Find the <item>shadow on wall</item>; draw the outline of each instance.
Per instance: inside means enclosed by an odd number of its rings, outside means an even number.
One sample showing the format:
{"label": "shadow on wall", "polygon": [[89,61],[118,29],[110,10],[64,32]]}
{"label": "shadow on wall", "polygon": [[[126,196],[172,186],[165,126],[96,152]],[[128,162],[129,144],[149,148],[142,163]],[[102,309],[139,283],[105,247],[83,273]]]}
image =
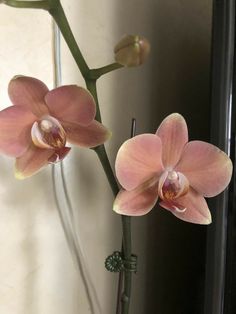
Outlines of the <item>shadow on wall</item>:
{"label": "shadow on wall", "polygon": [[[183,1],[169,2],[159,1],[153,8],[153,38],[155,38],[152,48],[152,65],[153,71],[150,77],[152,84],[151,102],[156,104],[160,116],[154,115],[157,109],[153,108],[151,123],[154,129],[159,121],[171,112],[176,111],[184,115],[188,124],[190,138],[208,140],[210,132],[209,128],[210,114],[209,91],[211,27],[211,1]],[[190,224],[180,221],[169,213],[156,206],[149,217],[148,223],[149,229],[147,247],[147,269],[146,312],[151,313],[174,314],[203,314],[205,258],[206,227]]]}
{"label": "shadow on wall", "polygon": [[[120,103],[113,103],[116,109],[116,116],[112,123],[114,127],[113,134],[119,133],[120,139],[113,138],[117,146],[129,136],[129,122],[134,115],[138,121],[138,133],[154,131],[164,117],[173,112],[179,112],[186,118],[189,128],[190,138],[209,140],[209,126],[210,110],[209,93],[211,26],[211,1],[167,1],[161,0],[144,2],[140,0],[135,2],[131,0],[124,8],[116,7],[116,13],[117,23],[113,22],[118,37],[123,33],[139,33],[149,38],[152,46],[150,60],[141,68],[129,70],[125,69],[115,74],[114,94],[118,93]],[[205,266],[205,253],[206,227],[185,223],[177,219],[166,211],[157,207],[144,219],[134,219],[134,251],[140,253],[139,264],[139,271],[135,281],[131,313],[149,314],[198,314],[202,313],[203,297],[203,286]],[[132,6],[138,8],[130,26],[129,18]],[[122,131],[120,125],[119,116],[122,117]]]}

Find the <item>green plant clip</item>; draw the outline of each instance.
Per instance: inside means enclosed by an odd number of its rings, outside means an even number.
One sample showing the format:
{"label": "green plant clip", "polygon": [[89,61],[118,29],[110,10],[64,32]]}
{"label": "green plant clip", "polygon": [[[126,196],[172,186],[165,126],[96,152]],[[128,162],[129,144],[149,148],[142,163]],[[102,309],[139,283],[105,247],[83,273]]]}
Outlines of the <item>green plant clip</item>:
{"label": "green plant clip", "polygon": [[118,251],[116,251],[114,252],[106,258],[105,263],[105,267],[108,271],[113,272],[119,272],[123,271],[128,272],[132,272],[136,273],[137,271],[137,256],[133,254],[132,254],[130,260],[124,259],[123,260],[122,253]]}

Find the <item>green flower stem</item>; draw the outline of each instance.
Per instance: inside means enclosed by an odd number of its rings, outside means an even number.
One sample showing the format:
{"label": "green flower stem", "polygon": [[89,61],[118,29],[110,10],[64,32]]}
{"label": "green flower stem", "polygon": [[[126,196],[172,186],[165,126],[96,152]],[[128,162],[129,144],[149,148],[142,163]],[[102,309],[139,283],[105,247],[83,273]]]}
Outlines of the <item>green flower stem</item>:
{"label": "green flower stem", "polygon": [[92,79],[97,79],[103,75],[118,69],[123,68],[123,65],[122,65],[118,63],[114,63],[95,69],[91,69],[89,73],[89,77]]}
{"label": "green flower stem", "polygon": [[76,63],[79,68],[81,73],[84,78],[88,78],[87,77],[89,70],[89,68],[78,46],[67,19],[62,6],[59,0],[49,0],[51,4],[50,3],[50,7],[49,12],[54,19],[58,26],[69,48]]}
{"label": "green flower stem", "polygon": [[[114,196],[115,197],[119,191],[119,187],[116,180],[107,155],[104,145],[102,145],[95,148],[94,149],[98,156],[113,192]],[[131,241],[132,240],[131,235],[131,217],[127,216],[121,215],[122,223],[123,238],[122,253],[125,260],[130,260],[132,252]],[[121,308],[122,314],[128,314],[131,294],[132,280],[132,272],[124,270],[124,291],[121,298],[121,304],[122,302]],[[120,289],[122,289],[122,286],[118,286],[118,296],[120,296]],[[119,299],[118,301],[117,307],[119,307]]]}
{"label": "green flower stem", "polygon": [[[131,234],[131,217],[122,215],[121,217],[122,221],[123,235],[123,253],[124,257],[127,261],[131,259],[132,249],[131,245],[132,241]],[[121,299],[122,305],[121,309],[122,313],[123,314],[128,314],[129,310],[130,300],[131,296],[132,280],[132,274],[130,271],[124,270],[124,291]]]}
{"label": "green flower stem", "polygon": [[97,93],[97,89],[96,80],[91,80],[85,79],[86,84],[87,88],[93,96],[94,99],[96,104],[96,114],[95,119],[100,122],[102,122],[100,110],[98,99]]}
{"label": "green flower stem", "polygon": [[[101,118],[99,105],[97,93],[96,83],[97,77],[93,77],[95,72],[100,76],[113,70],[120,68],[122,66],[115,64],[105,67],[96,70],[90,70],[83,57],[73,35],[63,9],[59,1],[58,6],[55,6],[49,11],[52,16],[57,24],[77,64],[86,83],[88,89],[94,97],[96,103],[97,111],[96,119],[101,122]],[[99,159],[107,177],[109,183],[112,189],[114,196],[116,196],[119,191],[119,187],[116,180],[109,161],[104,145],[100,145],[100,146],[94,149]],[[125,260],[129,260],[131,256],[131,238],[130,217],[126,216],[122,216],[123,239],[124,255]],[[130,301],[132,273],[125,271],[124,278],[124,293],[122,297],[122,314],[128,314]],[[120,286],[119,289],[123,289]]]}
{"label": "green flower stem", "polygon": [[19,8],[29,8],[40,9],[49,10],[50,6],[49,7],[49,2],[47,0],[37,1],[28,1],[10,0],[4,0],[3,3],[9,6]]}
{"label": "green flower stem", "polygon": [[114,196],[116,196],[117,195],[119,191],[119,187],[116,180],[108,158],[108,156],[106,152],[105,147],[104,145],[99,145],[101,146],[98,146],[93,149],[96,153],[101,163],[107,178],[111,188]]}
{"label": "green flower stem", "polygon": [[[49,11],[52,16],[56,22],[81,72],[81,73],[85,80],[88,89],[94,97],[96,103],[97,111],[96,117],[97,121],[101,122],[101,117],[97,93],[96,80],[97,80],[96,75],[99,77],[101,75],[122,67],[120,64],[114,63],[105,67],[98,69],[90,70],[83,57],[73,35],[63,9],[60,3]],[[113,192],[115,197],[119,191],[119,188],[110,164],[104,145],[102,145],[94,149],[101,163]],[[123,239],[124,257],[127,260],[129,260],[131,256],[131,230],[130,223],[131,219],[127,216],[122,216]],[[132,273],[125,271],[124,278],[124,293],[122,297],[122,314],[128,314],[130,301]],[[119,287],[120,290],[123,287]],[[96,74],[94,78],[94,73]]]}

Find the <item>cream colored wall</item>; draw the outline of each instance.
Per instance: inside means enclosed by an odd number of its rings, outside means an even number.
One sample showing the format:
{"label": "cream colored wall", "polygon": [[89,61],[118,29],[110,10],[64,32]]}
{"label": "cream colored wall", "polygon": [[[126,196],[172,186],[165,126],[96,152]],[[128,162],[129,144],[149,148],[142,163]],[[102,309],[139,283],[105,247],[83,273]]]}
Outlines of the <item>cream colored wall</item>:
{"label": "cream colored wall", "polygon": [[[113,47],[118,39],[125,33],[139,33],[149,38],[152,45],[152,52],[146,65],[140,68],[119,70],[99,80],[98,88],[104,124],[112,130],[113,134],[112,140],[107,144],[108,153],[113,164],[118,147],[130,135],[130,123],[132,116],[137,119],[137,133],[153,131],[164,116],[174,111],[183,112],[192,126],[192,134],[200,138],[206,136],[208,129],[207,122],[202,121],[202,117],[208,114],[208,99],[211,10],[211,1],[168,0],[146,1],[109,1],[81,0],[71,1],[63,0],[63,4],[76,37],[90,67],[99,67],[113,61]],[[63,234],[52,193],[51,173],[49,167],[32,178],[24,181],[16,181],[13,176],[13,160],[0,156],[0,314],[65,314],[90,313],[80,277],[74,265]],[[119,217],[112,212],[112,195],[96,156],[92,151],[75,148],[65,161],[66,177],[76,217],[77,228],[86,256],[87,264],[95,283],[103,314],[114,313],[116,286],[116,276],[107,272],[104,268],[104,260],[107,255],[120,248],[121,228]],[[8,80],[16,74],[32,75],[41,79],[52,88],[51,22],[46,12],[27,10],[17,10],[0,5],[0,100],[1,108],[7,107],[9,103],[6,92]],[[139,255],[139,270],[134,279],[134,284],[131,314],[156,313],[157,305],[162,314],[169,313],[163,302],[151,301],[149,297],[161,296],[161,286],[154,283],[152,279],[155,275],[146,270],[148,265],[156,270],[156,266],[149,248],[154,250],[153,257],[164,259],[165,244],[170,242],[159,230],[169,234],[168,223],[173,229],[177,220],[164,211],[156,210],[148,216],[134,219],[133,251]],[[63,43],[62,71],[64,84],[74,83],[83,84],[82,79],[67,48]],[[167,227],[163,229],[163,225],[167,220]],[[163,263],[157,261],[157,265],[163,266]],[[201,122],[201,130],[197,127]]]}

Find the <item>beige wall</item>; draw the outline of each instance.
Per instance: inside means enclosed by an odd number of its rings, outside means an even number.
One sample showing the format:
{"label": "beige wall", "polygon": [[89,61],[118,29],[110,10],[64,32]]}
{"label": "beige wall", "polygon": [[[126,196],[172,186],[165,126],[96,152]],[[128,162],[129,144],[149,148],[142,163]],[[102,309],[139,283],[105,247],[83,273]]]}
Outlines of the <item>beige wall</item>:
{"label": "beige wall", "polygon": [[[190,127],[190,136],[200,139],[208,138],[209,132],[207,119],[209,115],[209,76],[211,13],[211,1],[163,0],[129,1],[89,0],[63,1],[63,4],[76,37],[90,67],[98,67],[113,61],[113,46],[124,33],[139,33],[149,38],[152,45],[150,58],[144,67],[120,70],[99,80],[98,89],[104,124],[112,130],[113,136],[107,147],[110,158],[113,164],[118,147],[130,135],[130,122],[132,117],[137,118],[137,133],[154,131],[163,117],[174,111],[184,114]],[[49,168],[24,181],[16,181],[13,176],[13,160],[0,156],[0,313],[15,314],[85,314],[90,313],[80,277],[70,255],[58,217],[52,193],[51,173]],[[204,229],[190,226],[179,221],[164,210],[155,209],[150,215],[134,219],[133,251],[139,255],[138,274],[134,276],[134,284],[131,314],[162,313],[160,314],[181,313],[180,306],[189,314],[187,306],[183,301],[189,292],[185,290],[190,284],[188,280],[198,268],[193,262],[194,254],[191,250],[193,242],[198,246],[204,241]],[[104,270],[104,258],[113,251],[120,248],[121,228],[119,217],[112,212],[112,195],[102,170],[93,152],[75,148],[72,153],[65,161],[66,178],[75,212],[77,228],[86,256],[87,264],[95,283],[103,314],[114,313],[116,285],[116,276]],[[45,12],[29,10],[17,10],[0,5],[0,103],[2,108],[9,105],[6,93],[7,83],[12,76],[19,73],[40,78],[52,88],[51,26],[50,19]],[[63,83],[84,83],[65,45],[63,43]],[[187,250],[191,253],[182,259],[177,257]],[[171,272],[178,270],[174,278]],[[180,240],[183,244],[178,248]]]}

